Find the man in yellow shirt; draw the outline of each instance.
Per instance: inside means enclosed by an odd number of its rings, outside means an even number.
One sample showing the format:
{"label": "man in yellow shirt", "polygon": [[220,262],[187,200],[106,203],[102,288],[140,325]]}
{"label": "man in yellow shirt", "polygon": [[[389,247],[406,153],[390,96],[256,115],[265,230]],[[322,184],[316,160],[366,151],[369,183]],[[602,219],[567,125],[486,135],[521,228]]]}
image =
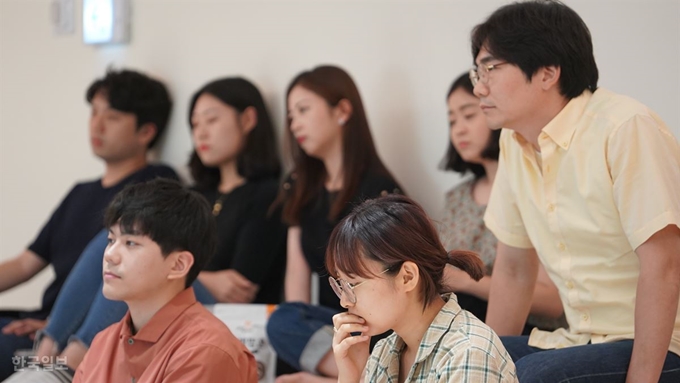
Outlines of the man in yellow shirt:
{"label": "man in yellow shirt", "polygon": [[[472,31],[472,47],[476,68],[470,72],[482,108],[491,126],[502,128],[499,168],[485,216],[486,224],[499,240],[486,322],[499,334],[515,362],[520,382],[680,382],[680,313],[678,309],[680,286],[680,146],[662,120],[651,110],[634,100],[597,87],[598,74],[590,34],[583,20],[571,9],[556,1],[530,1],[503,6]],[[518,336],[526,319],[537,274],[538,262],[542,264],[559,290],[570,328],[547,333],[535,329],[529,337]]]}

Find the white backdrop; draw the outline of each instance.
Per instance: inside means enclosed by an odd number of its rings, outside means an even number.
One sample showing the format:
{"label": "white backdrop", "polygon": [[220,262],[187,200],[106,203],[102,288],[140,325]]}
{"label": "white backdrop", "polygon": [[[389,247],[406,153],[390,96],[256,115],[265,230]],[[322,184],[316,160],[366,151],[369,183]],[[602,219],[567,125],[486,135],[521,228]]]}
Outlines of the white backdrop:
{"label": "white backdrop", "polygon": [[[186,116],[190,94],[207,81],[223,76],[244,75],[260,85],[279,127],[285,117],[283,93],[290,79],[300,71],[326,62],[340,65],[352,74],[362,94],[379,152],[408,193],[422,203],[432,215],[437,217],[445,191],[459,182],[459,178],[436,169],[447,144],[445,93],[451,81],[472,64],[468,40],[471,28],[506,1],[494,0],[479,1],[449,0],[352,1],[308,0],[287,1],[183,0],[133,0],[132,37],[130,45],[110,47],[87,46],[82,43],[80,24],[73,35],[54,36],[49,22],[49,0],[0,0],[0,261],[13,257],[30,243],[58,203],[76,180],[96,178],[102,171],[102,164],[90,154],[87,134],[88,110],[83,93],[93,79],[102,75],[109,64],[139,69],[167,81],[177,105],[158,156],[182,171],[191,146]],[[643,101],[660,114],[680,138],[680,0],[566,0],[590,26],[600,71],[600,85]],[[35,307],[50,275],[49,270],[25,286],[0,295],[0,307]],[[76,0],[77,22],[81,16],[81,0]]]}

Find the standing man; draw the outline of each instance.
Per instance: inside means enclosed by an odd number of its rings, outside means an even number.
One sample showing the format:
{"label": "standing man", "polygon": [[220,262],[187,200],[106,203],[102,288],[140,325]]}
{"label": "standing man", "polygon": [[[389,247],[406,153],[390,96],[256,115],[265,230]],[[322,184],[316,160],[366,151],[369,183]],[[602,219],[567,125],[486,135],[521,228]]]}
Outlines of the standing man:
{"label": "standing man", "polygon": [[[571,9],[558,1],[528,1],[503,6],[472,31],[472,50],[476,68],[470,72],[476,94],[491,127],[502,128],[500,164],[484,220],[499,241],[487,321],[500,336],[516,364],[520,382],[680,382],[680,314],[678,310],[680,282],[680,146],[662,120],[651,110],[635,100],[597,87],[598,75],[590,33],[582,19]],[[570,329],[551,332],[534,330],[529,337],[517,337],[528,314],[539,262],[543,265],[559,290]]]}
{"label": "standing man", "polygon": [[44,293],[41,309],[31,312],[0,312],[0,381],[14,372],[12,358],[17,349],[31,348],[35,332],[43,327],[64,281],[86,246],[103,228],[103,212],[116,193],[128,184],[160,177],[178,178],[175,172],[167,166],[147,164],[147,152],[157,141],[167,124],[172,104],[166,88],[162,83],[143,74],[128,70],[108,71],[104,78],[95,80],[86,93],[86,98],[92,109],[89,131],[92,149],[95,155],[104,161],[105,169],[103,176],[97,180],[77,184],[64,199],[31,245],[13,259],[0,264],[0,292],[8,290],[29,280],[49,265],[54,266],[55,278]]}

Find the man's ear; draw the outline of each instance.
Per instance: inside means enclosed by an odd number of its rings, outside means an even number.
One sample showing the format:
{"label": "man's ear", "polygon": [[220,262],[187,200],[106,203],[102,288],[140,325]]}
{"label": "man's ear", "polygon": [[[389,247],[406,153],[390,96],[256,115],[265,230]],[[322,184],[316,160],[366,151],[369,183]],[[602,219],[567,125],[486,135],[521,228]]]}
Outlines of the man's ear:
{"label": "man's ear", "polygon": [[540,81],[542,89],[546,91],[554,87],[559,87],[559,82],[561,75],[561,67],[557,66],[548,66],[541,68],[537,74],[539,75],[538,80]]}
{"label": "man's ear", "polygon": [[244,133],[249,133],[257,125],[258,121],[257,110],[252,106],[246,108],[243,112],[241,112],[239,117],[240,123]]}
{"label": "man's ear", "polygon": [[420,276],[419,274],[419,270],[416,264],[410,261],[407,261],[402,264],[399,274],[397,275],[396,282],[399,288],[406,292],[415,291],[417,288]]}
{"label": "man's ear", "polygon": [[144,124],[137,129],[137,137],[145,147],[148,147],[150,142],[156,137],[158,130],[154,123],[149,122]]}
{"label": "man's ear", "polygon": [[186,278],[186,277],[194,263],[194,259],[193,254],[187,251],[179,251],[171,253],[166,259],[171,262],[170,268],[169,270],[168,279],[175,279]]}

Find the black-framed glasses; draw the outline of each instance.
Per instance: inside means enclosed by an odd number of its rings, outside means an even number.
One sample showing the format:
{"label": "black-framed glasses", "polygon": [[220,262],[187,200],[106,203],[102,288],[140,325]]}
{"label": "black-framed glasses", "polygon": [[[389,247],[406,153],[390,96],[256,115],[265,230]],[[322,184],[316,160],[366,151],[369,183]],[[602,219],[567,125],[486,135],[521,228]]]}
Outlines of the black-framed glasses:
{"label": "black-framed glasses", "polygon": [[[333,290],[340,300],[342,297],[343,292],[346,297],[352,304],[356,304],[357,299],[355,294],[354,289],[368,281],[369,280],[365,280],[354,284],[346,281],[342,279],[336,279],[329,275],[329,282]],[[388,267],[377,275],[381,275],[391,270],[394,267]]]}
{"label": "black-framed glasses", "polygon": [[475,68],[470,69],[469,74],[470,79],[474,87],[480,82],[483,84],[488,84],[489,78],[489,72],[495,69],[501,65],[507,64],[507,62],[502,62],[494,64],[484,64],[480,65]]}

